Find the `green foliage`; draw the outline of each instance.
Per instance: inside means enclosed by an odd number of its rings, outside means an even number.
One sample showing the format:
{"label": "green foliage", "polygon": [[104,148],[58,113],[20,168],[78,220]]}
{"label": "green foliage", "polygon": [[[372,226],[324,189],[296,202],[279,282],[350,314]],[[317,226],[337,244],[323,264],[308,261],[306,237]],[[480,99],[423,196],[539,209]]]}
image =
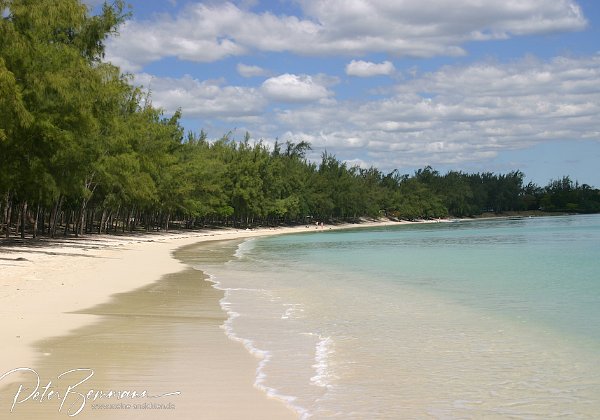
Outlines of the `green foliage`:
{"label": "green foliage", "polygon": [[557,180],[551,180],[547,186],[542,190],[537,191],[539,201],[541,208],[547,211],[574,212],[579,213],[593,213],[600,212],[600,191],[592,188],[586,184],[580,185],[577,182],[573,183],[569,176],[565,176],[561,179]]}
{"label": "green foliage", "polygon": [[[276,143],[271,148],[247,134],[238,142],[230,133],[213,142],[205,132],[185,134],[180,124],[181,112],[165,118],[163,111],[152,106],[149,95],[131,84],[131,79],[114,66],[103,62],[104,41],[126,17],[123,0],[106,3],[99,15],[91,16],[87,7],[77,0],[0,0],[0,10],[5,11],[0,23],[0,198],[2,226],[7,236],[16,224],[14,207],[28,214],[23,220],[39,218],[39,226],[29,230],[55,233],[58,225],[76,233],[136,229],[168,229],[173,222],[190,227],[212,223],[243,225],[319,221],[329,219],[349,220],[361,217],[386,215],[406,219],[473,216],[488,211],[497,212],[544,209],[549,211],[600,212],[600,192],[587,185],[580,185],[565,177],[541,188],[533,184],[523,185],[523,172],[467,174],[451,171],[443,175],[428,166],[409,176],[395,171],[385,174],[374,168],[351,167],[325,151],[319,164],[306,160],[311,145],[305,141]],[[30,211],[40,209],[35,216]]]}

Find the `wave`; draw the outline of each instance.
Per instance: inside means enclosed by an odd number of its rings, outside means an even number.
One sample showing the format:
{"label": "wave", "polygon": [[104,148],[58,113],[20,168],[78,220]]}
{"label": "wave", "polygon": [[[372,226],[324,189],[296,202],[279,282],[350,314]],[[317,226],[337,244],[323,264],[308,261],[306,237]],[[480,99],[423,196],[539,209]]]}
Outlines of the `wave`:
{"label": "wave", "polygon": [[265,372],[266,368],[271,361],[272,355],[270,351],[257,347],[253,340],[239,336],[235,331],[233,326],[235,319],[241,316],[241,314],[233,310],[231,301],[232,293],[238,291],[267,292],[267,290],[258,288],[230,288],[224,287],[215,275],[206,272],[208,276],[207,280],[211,282],[215,288],[224,291],[224,296],[219,302],[222,309],[227,315],[227,318],[221,326],[228,338],[234,341],[242,343],[248,352],[256,357],[259,361],[254,382],[254,386],[264,392],[267,396],[281,400],[286,406],[299,415],[302,420],[308,419],[312,416],[307,409],[295,403],[297,397],[285,394],[273,387],[266,385],[267,376]]}
{"label": "wave", "polygon": [[246,240],[238,245],[236,251],[234,252],[234,256],[235,258],[240,260],[244,258],[246,254],[250,252],[255,246],[255,238],[251,238]]}
{"label": "wave", "polygon": [[312,365],[316,372],[315,376],[311,377],[311,384],[328,389],[333,386],[330,382],[332,378],[332,374],[330,370],[329,363],[330,355],[334,353],[335,351],[333,347],[333,340],[329,337],[323,337],[319,335],[319,340],[316,345],[315,350],[315,364]]}

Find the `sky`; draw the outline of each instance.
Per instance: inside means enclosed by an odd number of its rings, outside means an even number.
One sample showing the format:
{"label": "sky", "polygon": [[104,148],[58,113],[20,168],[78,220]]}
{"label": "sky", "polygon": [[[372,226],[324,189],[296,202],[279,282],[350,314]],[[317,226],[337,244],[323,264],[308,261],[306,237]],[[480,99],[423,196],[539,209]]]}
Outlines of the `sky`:
{"label": "sky", "polygon": [[[429,165],[443,174],[449,170],[504,173],[520,169],[530,181],[542,186],[564,176],[600,188],[600,3],[596,0],[270,0],[207,1],[187,0],[129,0],[131,16],[107,42],[106,59],[132,75],[135,83],[151,91],[152,104],[163,109],[166,117],[181,107],[183,127],[192,132],[205,131],[212,140],[228,134],[241,141],[247,131],[253,140],[266,143],[307,141],[313,146],[309,158],[318,162],[324,150],[350,165],[374,166],[386,173],[395,169],[408,174]],[[98,0],[85,0],[91,6],[97,6]]]}

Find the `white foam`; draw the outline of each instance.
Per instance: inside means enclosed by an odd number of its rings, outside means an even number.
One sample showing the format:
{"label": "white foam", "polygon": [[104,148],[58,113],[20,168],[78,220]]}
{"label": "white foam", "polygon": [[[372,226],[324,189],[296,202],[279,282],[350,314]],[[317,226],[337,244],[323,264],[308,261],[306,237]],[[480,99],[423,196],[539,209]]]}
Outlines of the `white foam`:
{"label": "white foam", "polygon": [[222,308],[228,313],[228,318],[222,326],[228,338],[238,342],[241,342],[248,352],[256,357],[260,360],[256,372],[254,386],[264,392],[270,397],[282,400],[289,408],[298,413],[301,419],[305,420],[311,417],[310,413],[306,409],[294,404],[297,398],[293,396],[286,395],[281,393],[276,389],[265,384],[267,376],[265,372],[265,368],[269,363],[272,357],[272,352],[258,348],[252,340],[238,336],[234,331],[233,326],[233,321],[241,315],[230,309],[230,304],[224,305],[222,301]]}
{"label": "white foam", "polygon": [[[216,275],[204,272],[209,276],[207,280],[213,283],[213,287],[224,292],[224,296],[219,302],[222,309],[227,315],[227,318],[221,326],[228,338],[234,341],[241,342],[248,352],[258,358],[259,362],[256,372],[254,386],[264,392],[270,397],[279,399],[291,409],[297,413],[302,420],[308,419],[312,416],[307,409],[295,404],[297,397],[283,394],[275,388],[266,385],[267,376],[265,370],[272,357],[272,353],[266,350],[261,349],[256,346],[253,340],[238,336],[235,331],[233,326],[235,319],[243,315],[233,309],[232,295],[236,292],[241,291],[259,292],[268,295],[271,293],[267,290],[258,288],[232,288],[224,287]],[[253,247],[253,243],[244,247],[243,245],[251,241],[246,241],[238,246],[235,256],[241,259],[245,253]],[[290,316],[296,311],[303,311],[302,308],[295,308],[300,304],[284,304],[288,307],[285,312]],[[272,298],[271,301],[277,300]]]}
{"label": "white foam", "polygon": [[323,337],[319,335],[319,340],[315,347],[315,364],[311,365],[315,369],[316,373],[310,380],[313,385],[329,389],[332,386],[330,382],[331,378],[331,373],[329,367],[329,361],[330,355],[334,353],[332,337]]}
{"label": "white foam", "polygon": [[250,238],[239,244],[234,254],[234,257],[238,259],[242,259],[246,253],[247,254],[250,251],[255,247],[255,238]]}
{"label": "white foam", "polygon": [[215,276],[209,273],[205,273],[205,275],[208,275],[208,278],[206,280],[212,283],[213,283],[213,287],[218,288],[216,289],[223,290],[218,287],[217,287],[219,283]]}
{"label": "white foam", "polygon": [[300,318],[297,313],[304,312],[304,309],[302,308],[302,304],[292,303],[288,303],[290,304],[283,304],[283,306],[287,308],[281,316],[281,319]]}

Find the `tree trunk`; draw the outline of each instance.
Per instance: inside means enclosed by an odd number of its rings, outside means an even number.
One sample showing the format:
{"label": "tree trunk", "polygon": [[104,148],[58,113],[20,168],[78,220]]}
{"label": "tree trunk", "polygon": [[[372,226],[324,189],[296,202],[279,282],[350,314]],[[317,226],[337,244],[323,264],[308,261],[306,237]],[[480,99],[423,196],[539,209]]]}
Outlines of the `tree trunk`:
{"label": "tree trunk", "polygon": [[52,237],[53,239],[55,236],[57,224],[58,214],[63,198],[61,194],[56,202],[54,207],[50,216],[50,228],[49,226],[51,238]]}
{"label": "tree trunk", "polygon": [[140,216],[140,212],[136,209],[133,213],[133,218],[131,226],[130,231],[135,231],[137,226],[138,220]]}
{"label": "tree trunk", "polygon": [[88,214],[85,233],[93,233],[94,229],[93,230],[95,214],[95,209],[91,209],[93,210],[88,210]]}
{"label": "tree trunk", "polygon": [[15,226],[15,236],[20,236],[21,229],[22,207],[23,206],[17,206],[17,210],[18,210],[16,217]]}
{"label": "tree trunk", "polygon": [[104,224],[106,220],[106,208],[103,208],[103,209],[102,213],[99,227],[98,232],[100,234],[102,233]]}
{"label": "tree trunk", "polygon": [[135,208],[132,208],[128,213],[127,226],[127,230],[130,232],[132,232],[134,223],[135,215]]}
{"label": "tree trunk", "polygon": [[114,233],[117,233],[118,221],[119,216],[121,211],[121,209],[120,205],[119,205],[116,212],[114,214],[114,223],[113,225],[111,220],[111,224]]}
{"label": "tree trunk", "polygon": [[27,214],[27,212],[28,204],[26,200],[23,204],[21,215],[21,239],[25,239],[25,233]]}
{"label": "tree trunk", "polygon": [[46,218],[46,208],[44,207],[42,207],[41,222],[42,222],[41,229],[41,234],[44,235],[46,231],[45,216]]}
{"label": "tree trunk", "polygon": [[66,237],[68,233],[70,218],[70,212],[65,211],[65,224],[63,234],[64,237]]}
{"label": "tree trunk", "polygon": [[78,224],[76,230],[79,232],[76,232],[76,236],[78,236],[78,234],[84,235],[85,231],[86,214],[87,204],[87,200],[83,199],[81,208],[80,209],[80,215]]}
{"label": "tree trunk", "polygon": [[10,192],[7,192],[6,196],[5,221],[6,225],[5,236],[7,238],[9,238],[10,234],[10,224],[12,216],[12,201],[11,197]]}
{"label": "tree trunk", "polygon": [[81,218],[80,212],[76,214],[74,210],[73,212],[73,227],[72,232],[75,236],[77,239],[79,236],[79,225]]}
{"label": "tree trunk", "polygon": [[40,215],[40,204],[38,203],[35,216],[33,227],[33,238],[36,238],[37,236],[38,222]]}
{"label": "tree trunk", "polygon": [[109,231],[109,229],[112,224],[113,211],[112,209],[108,211],[107,219],[106,219],[103,230],[104,230],[104,233],[108,233]]}
{"label": "tree trunk", "polygon": [[131,220],[129,223],[129,231],[132,232],[135,230],[135,227],[137,215],[137,209],[136,211],[134,207],[131,212]]}

